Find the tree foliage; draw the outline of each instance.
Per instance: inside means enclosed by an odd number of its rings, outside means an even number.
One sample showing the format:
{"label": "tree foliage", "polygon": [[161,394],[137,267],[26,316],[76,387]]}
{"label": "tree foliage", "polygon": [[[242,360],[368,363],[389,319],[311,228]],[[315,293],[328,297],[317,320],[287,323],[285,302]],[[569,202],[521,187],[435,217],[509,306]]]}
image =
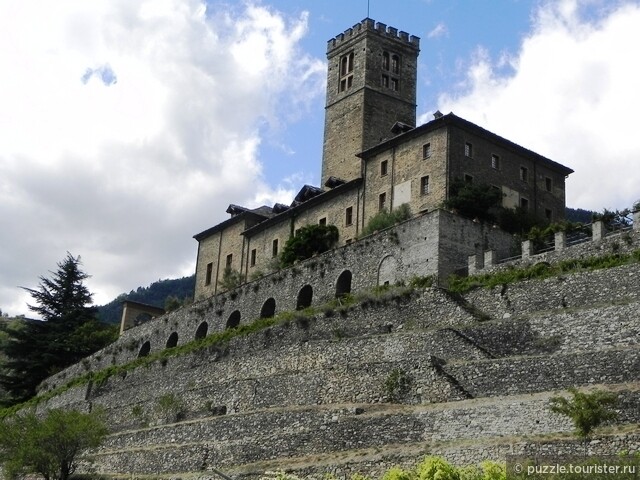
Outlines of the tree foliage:
{"label": "tree foliage", "polygon": [[471,183],[456,178],[452,183],[449,190],[449,197],[444,203],[445,207],[456,210],[462,215],[466,217],[482,221],[493,222],[497,221],[497,215],[498,211],[501,207],[502,198],[503,194],[500,190],[488,185]]}
{"label": "tree foliage", "polygon": [[55,410],[48,411],[45,418],[39,418],[33,413],[16,415],[1,422],[0,435],[0,460],[3,465],[5,477],[9,479],[19,478],[27,474],[40,474],[47,480],[65,480],[76,470],[78,457],[84,449],[98,447],[107,433],[104,422],[97,413],[85,414],[75,411]]}
{"label": "tree foliage", "polygon": [[337,243],[339,236],[339,232],[336,226],[332,225],[308,225],[301,228],[294,237],[289,238],[283,249],[280,258],[280,262],[282,267],[293,265],[295,261],[300,261],[311,257],[315,254],[323,253],[334,247]]}
{"label": "tree foliage", "polygon": [[390,212],[386,210],[382,210],[370,218],[363,230],[361,234],[362,237],[372,234],[377,231],[381,231],[403,221],[408,220],[411,216],[411,211],[408,204],[405,203],[398,206],[397,208]]}
{"label": "tree foliage", "polygon": [[572,387],[568,391],[572,394],[573,398],[569,399],[561,396],[552,397],[550,408],[553,412],[564,415],[571,419],[575,427],[575,432],[578,437],[585,440],[589,438],[595,429],[604,422],[616,418],[616,412],[612,410],[616,403],[617,399],[615,395],[611,393],[602,391],[596,391],[592,393],[583,393]]}
{"label": "tree foliage", "polygon": [[58,263],[58,269],[51,273],[51,278],[40,277],[40,285],[37,289],[25,288],[36,302],[28,308],[42,317],[42,321],[25,321],[21,328],[7,330],[11,339],[4,344],[4,352],[7,357],[5,364],[6,371],[0,374],[0,382],[11,395],[15,402],[24,400],[35,394],[36,386],[46,377],[78,361],[115,340],[118,331],[113,327],[102,324],[96,320],[96,309],[92,304],[92,296],[84,282],[89,276],[81,270],[80,258],[68,253],[64,260]]}

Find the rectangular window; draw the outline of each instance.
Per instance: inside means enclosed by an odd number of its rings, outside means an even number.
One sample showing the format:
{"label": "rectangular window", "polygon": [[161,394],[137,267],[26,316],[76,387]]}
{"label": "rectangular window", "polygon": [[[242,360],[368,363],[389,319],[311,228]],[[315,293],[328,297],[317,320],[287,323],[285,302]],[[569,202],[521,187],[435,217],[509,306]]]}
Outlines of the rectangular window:
{"label": "rectangular window", "polygon": [[491,159],[491,167],[496,170],[499,170],[500,168],[500,158],[498,155],[492,154]]}
{"label": "rectangular window", "polygon": [[399,80],[395,78],[392,78],[391,81],[391,89],[394,91],[399,91]]}
{"label": "rectangular window", "polygon": [[520,180],[526,182],[528,181],[528,169],[525,167],[520,167]]}
{"label": "rectangular window", "polygon": [[327,218],[326,217],[322,217],[324,218],[319,219],[318,224],[324,226],[326,226],[327,222]]}
{"label": "rectangular window", "polygon": [[278,239],[274,239],[272,242],[272,256],[275,257],[278,255]]}
{"label": "rectangular window", "polygon": [[471,158],[473,157],[473,147],[471,143],[467,142],[466,144],[465,142],[465,156]]}
{"label": "rectangular window", "polygon": [[381,83],[383,88],[389,88],[389,77],[386,75],[382,75]]}
{"label": "rectangular window", "polygon": [[211,284],[212,276],[213,263],[208,263],[206,267],[206,274],[205,285],[209,285]]}
{"label": "rectangular window", "polygon": [[388,172],[388,162],[389,161],[385,160],[381,162],[380,167],[380,172],[381,176],[386,176]]}
{"label": "rectangular window", "polygon": [[427,143],[423,145],[423,159],[429,158],[431,155],[431,147],[430,143]]}
{"label": "rectangular window", "polygon": [[427,195],[429,192],[429,176],[424,176],[421,178],[420,189],[420,194],[423,195]]}
{"label": "rectangular window", "polygon": [[353,207],[347,207],[345,211],[345,225],[348,226],[353,224]]}
{"label": "rectangular window", "polygon": [[353,239],[348,239],[345,241],[345,245],[346,243],[347,245],[353,242]]}
{"label": "rectangular window", "polygon": [[550,223],[553,219],[553,214],[551,209],[545,209],[545,216],[546,218]]}
{"label": "rectangular window", "polygon": [[381,211],[386,209],[386,191],[385,193],[381,193],[379,196],[379,210]]}
{"label": "rectangular window", "polygon": [[383,60],[382,67],[383,69],[388,71],[390,67],[390,56],[388,52],[383,52]]}
{"label": "rectangular window", "polygon": [[464,182],[467,184],[472,184],[473,182],[473,176],[466,174],[464,176]]}
{"label": "rectangular window", "polygon": [[233,255],[232,254],[228,254],[226,258],[226,268],[229,269],[231,268],[233,259]]}
{"label": "rectangular window", "polygon": [[250,262],[250,266],[252,267],[255,266],[256,262],[257,250],[255,249],[254,248],[251,252]]}
{"label": "rectangular window", "polygon": [[548,177],[545,177],[545,187],[546,191],[551,192],[552,190],[552,179]]}
{"label": "rectangular window", "polygon": [[520,201],[520,206],[522,209],[523,210],[527,211],[529,207],[529,203],[528,199],[524,198],[521,198]]}

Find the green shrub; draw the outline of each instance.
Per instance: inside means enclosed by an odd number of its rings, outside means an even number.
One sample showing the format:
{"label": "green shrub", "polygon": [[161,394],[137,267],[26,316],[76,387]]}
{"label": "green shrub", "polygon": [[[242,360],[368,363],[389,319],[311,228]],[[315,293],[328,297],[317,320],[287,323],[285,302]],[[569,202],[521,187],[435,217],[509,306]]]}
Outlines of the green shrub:
{"label": "green shrub", "polygon": [[224,290],[232,290],[240,286],[243,282],[243,277],[241,273],[228,267],[223,271],[223,277],[220,283]]}
{"label": "green shrub", "polygon": [[323,253],[331,249],[337,244],[339,237],[339,229],[334,225],[308,225],[301,228],[295,236],[289,238],[284,247],[280,257],[280,263],[281,267],[287,267],[292,265],[296,262],[310,258],[314,255]]}
{"label": "green shrub", "polygon": [[409,219],[411,216],[411,211],[409,205],[405,203],[399,206],[391,212],[386,210],[382,210],[369,219],[360,236],[363,237],[370,235],[376,232],[384,230],[396,224]]}
{"label": "green shrub", "polygon": [[409,374],[400,368],[394,368],[389,374],[384,383],[384,391],[385,395],[390,402],[394,403],[398,402],[409,393],[413,380]]}
{"label": "green shrub", "polygon": [[98,447],[108,432],[100,415],[95,412],[86,414],[73,410],[69,411],[54,409],[48,411],[44,418],[39,418],[32,412],[5,419],[0,423],[0,449],[5,478],[22,478],[26,475],[36,473],[44,477],[65,480],[76,471],[78,455],[85,449]]}
{"label": "green shrub", "polygon": [[460,475],[458,469],[440,457],[428,456],[416,467],[417,480],[460,480]]}

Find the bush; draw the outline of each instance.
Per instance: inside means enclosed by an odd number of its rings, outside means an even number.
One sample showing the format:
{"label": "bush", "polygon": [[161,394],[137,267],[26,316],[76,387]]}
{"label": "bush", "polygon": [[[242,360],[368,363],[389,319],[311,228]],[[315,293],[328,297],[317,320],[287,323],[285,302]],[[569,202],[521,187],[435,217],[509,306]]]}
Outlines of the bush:
{"label": "bush", "polygon": [[77,458],[84,449],[98,447],[107,433],[104,423],[97,413],[85,414],[76,411],[50,410],[44,419],[37,418],[34,413],[16,416],[4,420],[0,429],[0,450],[5,477],[11,479],[34,473],[42,475],[46,479],[65,480],[76,471]]}
{"label": "bush", "polygon": [[243,278],[241,273],[237,271],[230,268],[225,268],[223,275],[222,281],[220,283],[224,290],[232,290],[240,286],[243,282]]}
{"label": "bush", "polygon": [[294,237],[289,238],[283,249],[280,259],[280,263],[282,267],[287,267],[292,265],[296,262],[310,258],[314,255],[323,253],[331,249],[337,244],[339,236],[339,232],[337,227],[333,225],[308,225],[301,228]]}
{"label": "bush", "polygon": [[384,210],[382,210],[370,218],[362,232],[361,237],[367,236],[375,232],[384,230],[398,223],[408,220],[411,216],[411,211],[409,205],[405,203],[399,206],[391,212]]}

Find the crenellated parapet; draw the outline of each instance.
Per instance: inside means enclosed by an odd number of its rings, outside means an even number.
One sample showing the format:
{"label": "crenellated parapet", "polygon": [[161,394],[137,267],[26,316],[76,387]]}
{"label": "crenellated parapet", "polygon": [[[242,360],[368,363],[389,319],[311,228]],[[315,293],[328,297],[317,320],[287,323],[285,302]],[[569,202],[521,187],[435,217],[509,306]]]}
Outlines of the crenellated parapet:
{"label": "crenellated parapet", "polygon": [[403,31],[399,31],[395,28],[369,18],[365,18],[364,20],[350,28],[347,29],[342,33],[333,38],[328,41],[327,50],[328,53],[335,49],[340,47],[361,34],[367,32],[371,32],[391,39],[395,39],[417,49],[419,48],[420,42],[420,38]]}

